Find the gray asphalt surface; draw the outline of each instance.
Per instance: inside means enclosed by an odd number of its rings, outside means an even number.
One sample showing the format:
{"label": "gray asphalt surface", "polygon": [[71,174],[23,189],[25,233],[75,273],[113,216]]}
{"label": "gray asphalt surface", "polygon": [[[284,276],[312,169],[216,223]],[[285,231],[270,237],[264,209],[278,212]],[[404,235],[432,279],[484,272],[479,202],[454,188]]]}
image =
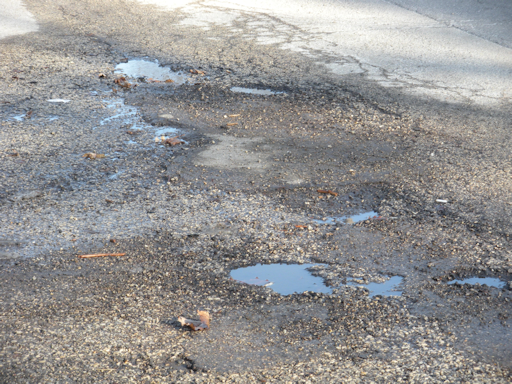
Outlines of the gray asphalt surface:
{"label": "gray asphalt surface", "polygon": [[[198,382],[422,382],[509,383],[512,378],[512,255],[510,243],[512,210],[510,148],[510,26],[498,16],[510,11],[507,3],[487,5],[483,13],[473,4],[460,14],[439,4],[318,2],[263,2],[256,7],[241,3],[181,1],[166,9],[131,1],[60,0],[44,3],[25,1],[27,14],[16,8],[22,20],[37,20],[37,31],[19,34],[36,26],[32,23],[0,39],[0,296],[0,383],[78,382]],[[311,272],[322,278],[333,294],[302,292],[284,296],[267,287],[243,284],[230,279],[230,270],[260,263],[322,263]],[[365,285],[384,282],[391,276],[402,276],[401,297],[371,296]],[[181,326],[177,316],[196,317],[197,309],[211,313],[211,329],[197,333]],[[500,286],[446,283],[466,277],[499,278]],[[363,22],[374,23],[377,12],[396,17],[378,21],[389,25],[354,34]],[[149,71],[149,62],[179,73],[171,83]],[[378,216],[354,224],[330,219],[374,211]],[[146,59],[141,74],[130,76],[115,67]],[[126,256],[81,259],[78,254],[122,253]],[[348,19],[338,26],[325,21],[341,13]],[[235,92],[237,87],[271,91],[264,94]],[[423,35],[418,44],[400,51],[400,40],[408,43]],[[379,57],[375,36],[387,36]],[[405,35],[389,33],[405,23],[409,26]],[[427,48],[442,40],[442,49],[433,53]],[[428,35],[409,28],[417,22]],[[473,24],[463,22],[472,9]],[[300,17],[316,11],[319,17]],[[454,46],[464,48],[447,56]]]}

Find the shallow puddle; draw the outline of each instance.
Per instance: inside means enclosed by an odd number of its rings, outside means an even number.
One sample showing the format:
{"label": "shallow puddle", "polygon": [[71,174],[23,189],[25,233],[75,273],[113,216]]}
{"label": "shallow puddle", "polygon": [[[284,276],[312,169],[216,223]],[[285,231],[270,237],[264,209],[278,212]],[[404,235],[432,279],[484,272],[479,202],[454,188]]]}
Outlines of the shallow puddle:
{"label": "shallow puddle", "polygon": [[175,128],[171,127],[162,127],[158,129],[154,132],[155,137],[154,138],[155,142],[161,141],[174,137],[178,136],[179,130]]}
{"label": "shallow puddle", "polygon": [[359,283],[353,278],[347,278],[347,285],[356,286],[362,286],[366,288],[370,291],[369,296],[370,298],[378,295],[385,296],[401,296],[403,291],[397,287],[403,282],[403,277],[399,276],[392,276],[390,279],[382,283],[375,283],[363,284]]}
{"label": "shallow puddle", "polygon": [[135,78],[143,78],[161,81],[172,80],[173,84],[179,85],[184,84],[189,77],[181,72],[175,72],[166,67],[159,66],[158,61],[152,61],[140,59],[135,59],[127,62],[118,64],[115,69],[115,72],[119,74],[123,74],[128,77]]}
{"label": "shallow puddle", "polygon": [[231,277],[240,282],[254,285],[267,286],[282,295],[286,295],[308,291],[331,294],[333,290],[325,285],[322,278],[313,275],[306,269],[318,266],[327,266],[324,264],[268,264],[266,265],[258,264],[254,266],[236,269],[231,271]]}
{"label": "shallow puddle", "polygon": [[233,92],[260,95],[268,96],[271,95],[282,94],[285,92],[276,92],[269,89],[264,90],[258,89],[249,88],[237,87],[232,87],[230,90]]}
{"label": "shallow puddle", "polygon": [[495,287],[500,289],[504,288],[505,284],[506,283],[497,278],[489,278],[491,277],[483,278],[474,277],[472,278],[468,278],[461,280],[454,280],[447,283],[451,285],[457,283],[462,285],[465,284],[476,285],[474,284],[486,285],[490,287]]}
{"label": "shallow puddle", "polygon": [[353,224],[375,217],[379,216],[377,212],[373,211],[368,211],[370,212],[366,212],[359,214],[350,216],[328,217],[321,220],[312,220],[316,223],[322,225],[326,225],[347,224]]}
{"label": "shallow puddle", "polygon": [[[117,122],[121,124],[136,124],[137,120],[137,108],[124,104],[124,99],[116,99],[113,103],[107,104],[107,108],[115,110],[114,114],[104,119],[100,123],[100,125],[113,124],[111,123]],[[137,129],[135,126],[131,128]]]}

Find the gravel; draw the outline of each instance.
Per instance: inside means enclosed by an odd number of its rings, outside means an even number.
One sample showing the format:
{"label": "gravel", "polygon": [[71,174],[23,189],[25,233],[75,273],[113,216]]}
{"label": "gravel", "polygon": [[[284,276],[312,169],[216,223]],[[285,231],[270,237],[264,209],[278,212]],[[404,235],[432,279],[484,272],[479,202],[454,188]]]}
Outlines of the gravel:
{"label": "gravel", "polygon": [[[509,144],[510,115],[506,109],[490,110],[426,104],[358,77],[336,78],[308,57],[231,35],[221,28],[210,31],[207,40],[203,31],[177,24],[182,14],[163,14],[132,2],[67,1],[42,5],[35,1],[25,2],[42,27],[38,33],[2,39],[0,98],[0,297],[0,382],[303,382],[511,382],[512,279]],[[281,296],[268,287],[244,285],[230,279],[230,270],[259,263],[326,263],[312,272],[334,290],[331,295],[307,292]],[[147,57],[178,71],[203,70],[181,85],[128,78],[129,89],[116,83],[115,65],[130,59]],[[401,297],[369,296],[368,290],[345,284],[352,277],[362,284],[379,283],[394,275],[403,276]],[[177,316],[194,317],[199,309],[211,313],[211,330],[195,333],[180,326]],[[320,225],[313,220],[351,215],[374,210],[380,216],[353,224]],[[505,288],[450,284],[446,282],[472,276],[501,278]],[[176,133],[185,143],[173,147],[154,140],[161,129]],[[231,92],[232,87],[254,87],[283,93],[264,95]],[[81,259],[76,255],[114,252],[127,256]],[[95,159],[83,157],[87,152],[104,155]],[[317,189],[333,190],[335,194],[318,194]],[[66,99],[69,103],[52,103],[49,99]],[[250,34],[249,25],[239,25]]]}

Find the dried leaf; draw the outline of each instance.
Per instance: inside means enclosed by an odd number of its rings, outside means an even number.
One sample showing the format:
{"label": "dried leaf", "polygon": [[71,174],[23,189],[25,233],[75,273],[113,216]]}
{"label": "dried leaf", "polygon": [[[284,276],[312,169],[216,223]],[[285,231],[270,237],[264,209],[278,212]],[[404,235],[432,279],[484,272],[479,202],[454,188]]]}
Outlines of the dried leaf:
{"label": "dried leaf", "polygon": [[25,116],[26,119],[30,119],[32,115],[33,111],[31,110],[27,112]]}
{"label": "dried leaf", "polygon": [[173,146],[182,144],[186,143],[184,141],[178,138],[180,136],[175,136],[177,137],[174,137],[163,140],[164,144],[169,144],[167,145]]}
{"label": "dried leaf", "polygon": [[172,83],[175,81],[171,79],[167,79],[166,81],[165,79],[165,83]]}
{"label": "dried leaf", "polygon": [[209,329],[210,323],[210,316],[208,312],[204,311],[198,311],[199,319],[200,319],[202,323],[206,324],[206,325]]}
{"label": "dried leaf", "polygon": [[334,192],[330,190],[326,190],[318,189],[317,192],[320,193],[325,194],[329,194],[334,196],[338,196],[338,193]]}
{"label": "dried leaf", "polygon": [[233,126],[238,125],[238,123],[227,123],[226,126]]}
{"label": "dried leaf", "polygon": [[131,87],[131,85],[126,79],[124,76],[122,76],[114,80],[114,83],[120,86],[120,87],[129,88]]}
{"label": "dried leaf", "polygon": [[204,75],[207,74],[203,71],[201,70],[191,69],[188,71],[192,74]]}
{"label": "dried leaf", "polygon": [[199,320],[192,319],[188,319],[182,316],[179,316],[178,319],[182,326],[187,326],[191,328],[192,330],[196,331],[205,330],[209,328],[210,321],[210,317],[208,312],[204,311],[198,311],[199,319]]}
{"label": "dried leaf", "polygon": [[228,115],[228,117],[237,117],[241,115],[239,114],[230,114],[232,115]]}
{"label": "dried leaf", "polygon": [[295,225],[296,228],[305,229],[307,228],[307,225]]}
{"label": "dried leaf", "polygon": [[88,153],[87,153],[82,156],[83,157],[91,159],[95,159],[104,158],[105,156],[104,154]]}

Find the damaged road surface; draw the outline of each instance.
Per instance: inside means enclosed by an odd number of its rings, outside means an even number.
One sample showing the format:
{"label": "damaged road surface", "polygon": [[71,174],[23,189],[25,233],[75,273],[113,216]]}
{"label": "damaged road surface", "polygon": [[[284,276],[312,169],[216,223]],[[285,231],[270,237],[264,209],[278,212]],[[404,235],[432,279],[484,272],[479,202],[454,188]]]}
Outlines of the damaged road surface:
{"label": "damaged road surface", "polygon": [[[462,13],[437,5],[412,7],[408,1],[354,3],[340,2],[263,1],[256,7],[241,1],[131,1],[61,0],[44,3],[28,0],[13,13],[20,21],[1,30],[0,96],[0,383],[86,382],[189,383],[335,382],[476,382],[509,383],[512,379],[512,197],[510,73],[512,61],[508,4],[494,4],[479,14],[475,4]],[[242,269],[249,272],[241,279],[232,274]]]}

